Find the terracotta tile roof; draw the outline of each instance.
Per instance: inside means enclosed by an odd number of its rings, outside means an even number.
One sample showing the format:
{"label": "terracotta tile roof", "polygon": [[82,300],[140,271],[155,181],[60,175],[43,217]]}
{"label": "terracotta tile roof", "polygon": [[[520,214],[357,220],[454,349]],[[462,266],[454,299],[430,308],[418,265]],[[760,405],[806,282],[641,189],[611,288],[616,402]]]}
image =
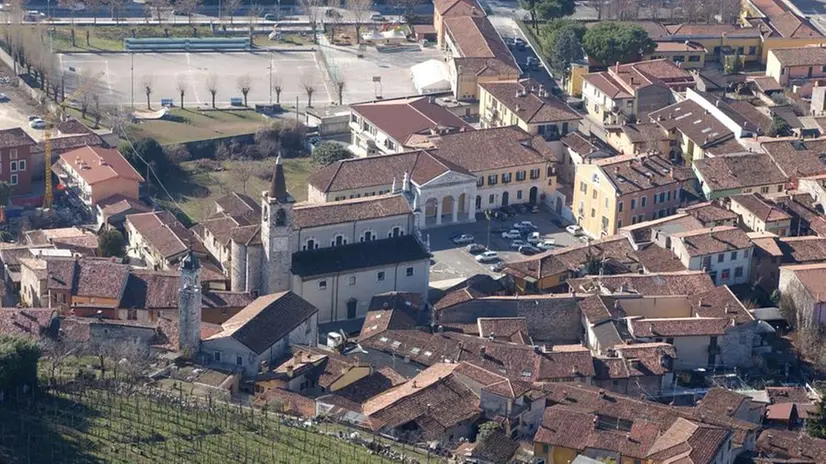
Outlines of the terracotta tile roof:
{"label": "terracotta tile roof", "polygon": [[733,417],[743,403],[750,402],[748,397],[720,387],[712,387],[698,403],[697,407],[706,413],[714,415]]}
{"label": "terracotta tile roof", "polygon": [[802,264],[786,266],[780,266],[781,273],[788,272],[794,274],[808,292],[817,302],[824,301],[822,295],[826,295],[826,263],[818,263],[816,264]]}
{"label": "terracotta tile roof", "polygon": [[433,137],[444,133],[475,130],[474,128],[445,108],[430,101],[429,97],[414,97],[409,98],[386,100],[352,105],[350,110],[360,115],[374,126],[394,139],[402,145],[409,146],[411,137],[419,135],[429,137]]}
{"label": "terracotta tile roof", "polygon": [[570,132],[561,137],[561,142],[572,151],[582,156],[586,156],[603,149],[603,148],[597,145],[596,142],[591,140],[579,132]]}
{"label": "terracotta tile roof", "polygon": [[39,339],[44,332],[49,329],[52,318],[55,314],[55,310],[48,308],[0,308],[0,334],[11,335],[29,338]]}
{"label": "terracotta tile roof", "polygon": [[[220,216],[205,220],[198,224],[203,229],[210,232],[220,245],[225,247],[229,246],[233,231],[240,226],[244,227],[254,225],[259,228],[260,226],[254,224],[250,224],[242,215],[236,219],[228,215],[226,216]],[[194,234],[196,229],[194,227],[190,229]],[[203,235],[201,240],[204,241]]]}
{"label": "terracotta tile roof", "polygon": [[162,256],[166,259],[170,259],[187,251],[190,247],[202,253],[206,251],[190,230],[186,229],[182,223],[169,211],[152,212],[135,214],[126,216],[126,222],[130,223],[148,245],[152,247]]}
{"label": "terracotta tile roof", "polygon": [[115,300],[115,307],[119,303],[123,293],[130,273],[129,266],[116,263],[106,259],[83,258],[76,260],[51,259],[47,260],[47,266],[49,278],[47,282],[47,289],[71,289],[71,295],[111,299]]}
{"label": "terracotta tile roof", "polygon": [[765,142],[761,144],[762,148],[786,176],[796,178],[826,174],[826,162],[821,158],[826,151],[826,138],[820,139],[796,140],[786,140]]}
{"label": "terracotta tile roof", "polygon": [[694,80],[692,74],[678,66],[670,59],[659,59],[657,60],[650,60],[631,63],[610,67],[608,71],[628,89],[635,89],[649,85],[660,85],[668,87],[682,87],[686,86],[690,87],[694,87]]}
{"label": "terracotta tile roof", "polygon": [[589,245],[579,245],[551,251],[537,255],[527,260],[507,263],[502,272],[522,278],[529,277],[538,279],[559,274],[567,271],[578,272],[588,263],[589,259],[600,258],[606,265],[629,271],[638,267],[638,261],[635,256],[635,251],[627,238],[623,236],[611,236],[592,241]]}
{"label": "terracotta tile roof", "polygon": [[215,200],[216,209],[232,217],[252,215],[257,219],[261,212],[260,205],[253,199],[247,195],[235,192],[232,192]]}
{"label": "terracotta tile roof", "polygon": [[782,91],[783,87],[779,84],[775,78],[770,76],[756,76],[749,78],[749,81],[754,83],[760,91],[765,93],[772,92]]}
{"label": "terracotta tile roof", "polygon": [[761,432],[755,443],[756,451],[780,459],[790,459],[797,463],[819,463],[826,462],[826,440],[813,438],[805,433],[775,429],[767,429]]}
{"label": "terracotta tile roof", "polygon": [[673,345],[667,343],[657,342],[652,343],[640,343],[625,345],[616,345],[614,348],[626,363],[626,365],[629,377],[658,375],[662,375],[670,371],[666,366],[666,359],[673,359],[677,357],[676,350]]}
{"label": "terracotta tile roof", "polygon": [[759,37],[759,31],[753,28],[743,28],[738,26],[727,24],[678,24],[665,26],[671,36],[682,37],[689,37],[693,36],[697,38],[706,37],[719,37],[724,34],[733,37]]}
{"label": "terracotta tile roof", "polygon": [[706,52],[705,48],[701,43],[688,41],[678,42],[657,41],[656,44],[656,52],[659,53],[686,52]]}
{"label": "terracotta tile roof", "polygon": [[[390,186],[395,179],[400,186],[405,172],[409,173],[411,181],[418,185],[422,185],[451,170],[457,169],[451,164],[447,163],[434,153],[423,150],[403,153],[345,160],[325,166],[309,176],[308,183],[322,192],[326,193],[371,187],[377,187]],[[458,172],[467,173],[461,167]]]}
{"label": "terracotta tile roof", "polygon": [[434,311],[441,311],[441,310],[469,300],[491,296],[503,293],[506,289],[501,282],[486,274],[477,274],[454,286],[445,290],[444,294],[433,306]]}
{"label": "terracotta tile roof", "polygon": [[443,20],[443,25],[446,33],[452,37],[460,58],[494,58],[506,66],[511,67],[518,72],[518,68],[508,48],[488,18],[483,16],[451,16]]}
{"label": "terracotta tile roof", "polygon": [[614,318],[614,314],[606,304],[604,297],[597,295],[590,295],[579,301],[578,306],[583,315],[589,324],[596,324]]}
{"label": "terracotta tile roof", "polygon": [[19,147],[29,145],[35,145],[35,141],[21,128],[18,127],[14,128],[0,130],[0,149]]}
{"label": "terracotta tile roof", "polygon": [[442,16],[465,16],[474,15],[485,16],[485,11],[476,0],[434,0],[434,9]]}
{"label": "terracotta tile roof", "polygon": [[[88,134],[56,136],[51,139],[52,149],[54,155],[72,150],[79,149],[89,146],[100,147],[106,147],[108,146],[101,137],[93,133]],[[31,153],[44,154],[45,150],[44,142],[40,142],[31,148]]]}
{"label": "terracotta tile roof", "polygon": [[699,220],[685,213],[676,213],[676,214],[657,219],[637,223],[625,226],[619,229],[620,234],[625,234],[630,233],[634,242],[641,246],[644,243],[653,241],[655,234],[663,234],[670,235],[674,233],[703,228],[705,227]]}
{"label": "terracotta tile roof", "polygon": [[292,292],[283,292],[260,297],[222,324],[224,331],[206,340],[230,336],[258,354],[262,353],[283,338],[302,323],[318,312],[317,308]]}
{"label": "terracotta tile roof", "polygon": [[647,272],[651,273],[668,272],[677,272],[687,270],[682,263],[670,250],[667,250],[655,244],[651,244],[640,248],[636,253],[637,258]]}
{"label": "terracotta tile roof", "polygon": [[788,179],[767,154],[745,154],[743,155],[732,155],[694,160],[694,168],[702,176],[702,180],[707,184],[711,191],[728,190],[774,184],[784,184]]}
{"label": "terracotta tile roof", "polygon": [[745,249],[750,248],[752,245],[748,235],[741,229],[731,226],[723,226],[697,230],[675,234],[673,238],[682,242],[689,256],[700,256]]}
{"label": "terracotta tile roof", "polygon": [[94,132],[87,126],[76,119],[69,116],[65,121],[59,123],[56,127],[57,131],[60,135],[64,135],[93,134]]}
{"label": "terracotta tile roof", "polygon": [[724,208],[713,202],[706,202],[679,209],[678,212],[684,212],[694,217],[706,226],[714,225],[715,222],[726,221],[738,221],[738,215],[728,209]]}
{"label": "terracotta tile roof", "polygon": [[636,123],[634,124],[627,124],[620,126],[619,130],[634,144],[643,143],[651,143],[652,141],[665,140],[669,140],[669,135],[661,127],[654,123]]}
{"label": "terracotta tile roof", "polygon": [[407,381],[407,380],[389,367],[384,367],[377,370],[371,374],[356,381],[336,391],[335,394],[348,400],[360,404],[365,402],[375,396],[383,393]]}
{"label": "terracotta tile roof", "polygon": [[383,333],[388,330],[404,330],[416,328],[419,315],[418,306],[397,305],[384,308],[373,309],[371,302],[371,308],[366,315],[361,331],[360,336],[361,341],[376,336]]}
{"label": "terracotta tile roof", "polygon": [[230,239],[235,242],[246,245],[257,244],[261,244],[261,236],[260,232],[261,228],[260,225],[253,224],[248,226],[241,226],[233,228],[230,234]]}
{"label": "terracotta tile roof", "polygon": [[[515,126],[507,126],[476,131],[445,135],[436,141],[439,157],[459,166],[472,173],[551,162],[557,159],[541,136],[533,136]],[[498,156],[503,152],[507,152],[509,156]]]}
{"label": "terracotta tile roof", "polygon": [[379,240],[298,252],[293,254],[291,269],[293,274],[303,278],[328,274],[355,269],[360,269],[407,262],[415,262],[429,259],[430,254],[414,235],[406,235]]}
{"label": "terracotta tile roof", "polygon": [[510,462],[518,450],[520,446],[519,442],[506,436],[501,430],[496,430],[477,441],[473,450],[471,456],[483,462],[504,463]]}
{"label": "terracotta tile roof", "polygon": [[206,308],[222,308],[226,307],[237,308],[242,308],[247,306],[252,303],[255,299],[251,294],[247,293],[211,290],[203,291],[202,298],[202,306]]}
{"label": "terracotta tile roof", "polygon": [[306,418],[314,418],[316,415],[316,406],[314,400],[301,394],[278,388],[271,388],[254,398],[253,402],[256,406],[271,405],[277,406],[269,408],[285,414]]}
{"label": "terracotta tile roof", "polygon": [[775,404],[786,403],[790,402],[795,403],[810,403],[812,402],[805,387],[799,386],[794,386],[790,387],[766,387],[766,392],[771,402]]}
{"label": "terracotta tile roof", "polygon": [[583,79],[598,89],[609,98],[613,100],[622,99],[629,99],[634,96],[620,83],[611,75],[607,71],[585,75]]}
{"label": "terracotta tile roof", "polygon": [[731,324],[730,319],[720,318],[702,318],[695,317],[691,318],[679,318],[657,319],[653,318],[633,319],[629,321],[629,325],[632,332],[635,337],[671,337],[694,336],[720,336],[724,335],[726,330]]}
{"label": "terracotta tile roof", "polygon": [[[759,128],[762,133],[768,133],[773,123],[772,118],[767,114],[761,111],[754,105],[748,101],[744,100],[726,100],[729,107],[746,120],[754,127]],[[768,79],[774,80],[772,77]]]}
{"label": "terracotta tile roof", "polygon": [[178,295],[180,283],[180,274],[176,272],[143,270],[133,269],[130,273],[120,303],[120,308],[155,309],[169,309],[178,307]]}
{"label": "terracotta tile roof", "polygon": [[730,436],[731,432],[723,428],[711,426],[690,421],[680,417],[657,440],[649,452],[649,458],[657,462],[677,462],[687,464],[711,464],[717,461],[718,454]]}
{"label": "terracotta tile roof", "polygon": [[114,215],[125,213],[134,213],[147,212],[153,209],[139,200],[126,197],[120,194],[116,194],[99,201],[97,205],[101,211],[104,218],[108,218]]}
{"label": "terracotta tile roof", "polygon": [[479,329],[479,336],[485,338],[491,338],[523,344],[529,344],[528,329],[525,317],[479,317],[477,321]]}
{"label": "terracotta tile roof", "polygon": [[765,201],[759,194],[753,193],[754,194],[741,195],[730,197],[730,201],[738,203],[740,205],[750,213],[764,222],[768,223],[789,220],[791,220],[791,216],[781,209]]}
{"label": "terracotta tile roof", "polygon": [[67,167],[74,170],[87,184],[92,185],[102,181],[117,179],[123,179],[144,182],[143,178],[119,152],[115,149],[88,146],[61,154],[60,157]]}
{"label": "terracotta tile roof", "polygon": [[624,155],[594,161],[592,164],[599,166],[600,170],[610,181],[617,191],[622,195],[663,187],[670,186],[669,189],[676,187],[680,182],[673,177],[673,166],[671,162],[657,155],[646,156],[630,155]]}
{"label": "terracotta tile roof", "polygon": [[297,230],[348,222],[369,220],[394,216],[409,216],[412,212],[412,207],[403,194],[388,194],[386,195],[323,203],[301,203],[294,206],[292,223],[293,229]]}
{"label": "terracotta tile roof", "polygon": [[548,94],[540,95],[540,84],[532,79],[522,79],[515,82],[509,81],[487,82],[480,83],[479,86],[485,90],[503,105],[528,124],[570,121],[576,121],[583,118],[566,104]]}
{"label": "terracotta tile roof", "polygon": [[667,131],[674,129],[678,130],[690,140],[700,147],[706,147],[720,141],[734,137],[734,133],[728,129],[725,125],[696,102],[691,100],[684,100],[648,114],[651,120]]}
{"label": "terracotta tile roof", "polygon": [[690,304],[695,315],[701,317],[716,317],[721,318],[734,319],[737,324],[744,324],[755,320],[752,314],[744,307],[739,299],[733,294],[728,286],[724,285],[704,292],[687,294]]}
{"label": "terracotta tile roof", "polygon": [[777,244],[775,236],[762,236],[764,233],[750,233],[748,234],[756,248],[754,252],[758,253],[757,249],[765,255],[776,257],[782,257],[783,253]]}

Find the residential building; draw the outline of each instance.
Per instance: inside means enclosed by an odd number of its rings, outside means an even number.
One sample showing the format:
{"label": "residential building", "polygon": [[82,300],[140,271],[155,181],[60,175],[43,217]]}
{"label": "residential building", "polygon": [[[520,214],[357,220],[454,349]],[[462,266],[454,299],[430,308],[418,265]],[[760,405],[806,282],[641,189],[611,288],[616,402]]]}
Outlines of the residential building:
{"label": "residential building", "polygon": [[752,193],[757,193],[769,197],[781,194],[785,191],[786,183],[788,179],[767,154],[741,154],[699,159],[693,162],[693,170],[697,177],[703,194],[708,200]]}
{"label": "residential building", "polygon": [[532,79],[523,79],[518,81],[502,82],[487,82],[479,84],[479,106],[480,122],[483,128],[516,125],[530,134],[543,136],[547,141],[556,141],[570,132],[576,132],[582,117],[563,102],[550,95],[550,91]]}
{"label": "residential building", "polygon": [[509,49],[487,17],[470,15],[462,16],[452,15],[443,19],[444,39],[441,47],[445,50],[452,90],[455,97],[461,100],[478,100],[478,84],[495,81],[518,80],[521,71]]}
{"label": "residential building", "polygon": [[580,165],[590,162],[594,160],[614,156],[617,154],[613,149],[595,137],[588,137],[580,132],[570,132],[560,139],[565,149],[562,153],[562,157],[557,168],[557,173],[560,183],[571,185],[574,183],[576,171]]}
{"label": "residential building", "polygon": [[285,358],[275,364],[269,369],[258,374],[255,379],[255,393],[261,393],[276,388],[314,397],[320,395],[336,392],[349,386],[374,374],[373,368],[367,363],[349,359],[336,352],[304,345],[292,345]]}
{"label": "residential building", "polygon": [[762,430],[756,442],[756,449],[763,455],[772,456],[771,460],[756,461],[763,464],[790,462],[802,464],[816,464],[826,460],[826,443],[823,439],[815,438],[796,430],[780,430],[776,428]]}
{"label": "residential building", "polygon": [[553,292],[559,293],[567,291],[567,279],[590,274],[604,274],[636,272],[641,268],[631,242],[624,236],[611,236],[592,241],[585,245],[573,246],[558,250],[554,250],[523,260],[506,263],[503,271],[508,277],[511,290],[520,295],[525,294]]}
{"label": "residential building", "polygon": [[127,242],[127,255],[134,259],[139,260],[147,266],[158,270],[174,268],[179,260],[191,249],[195,250],[202,257],[206,255],[206,249],[197,240],[194,234],[189,230],[169,211],[157,211],[130,215],[125,217],[125,227]]}
{"label": "residential building", "polygon": [[653,53],[643,56],[643,60],[652,60],[665,59],[673,62],[684,69],[702,69],[705,65],[707,51],[703,45],[697,42],[687,40],[683,42],[656,41],[656,48]]}
{"label": "residential building", "polygon": [[731,210],[739,215],[741,224],[754,232],[768,232],[782,237],[790,234],[791,230],[791,216],[781,209],[774,205],[767,202],[758,194],[753,193],[752,194],[736,196],[730,198],[730,206]]}
{"label": "residential building", "polygon": [[[753,253],[751,263],[751,284],[756,287],[760,287],[767,295],[771,295],[778,288],[779,278],[779,268],[783,261],[783,254],[777,242],[777,238],[774,234],[766,233],[753,232],[748,234],[754,245]],[[818,237],[812,237],[818,239]]]}
{"label": "residential building", "polygon": [[637,155],[656,154],[663,156],[676,163],[681,160],[677,139],[657,124],[639,122],[641,123],[622,124],[618,126],[610,126],[606,128],[606,141],[616,150],[620,153]]}
{"label": "residential building", "polygon": [[669,60],[654,60],[611,66],[607,71],[586,75],[583,82],[583,102],[590,116],[606,125],[647,120],[648,113],[675,102],[674,92],[682,92],[695,85],[692,75]]}
{"label": "residential building", "polygon": [[107,230],[111,228],[124,232],[125,217],[129,215],[149,212],[153,208],[139,200],[117,194],[106,198],[99,202],[96,206],[97,225],[99,229]]}
{"label": "residential building", "polygon": [[31,162],[33,157],[32,152],[36,142],[20,127],[0,130],[0,181],[8,182],[12,187],[12,196],[28,195],[32,193],[32,188],[31,184],[32,176]]}
{"label": "residential building", "polygon": [[712,116],[735,135],[737,139],[753,137],[761,133],[761,123],[765,123],[769,118],[752,107],[752,111],[742,111],[746,105],[742,105],[743,101],[731,100],[710,93],[690,89],[686,90],[686,99],[698,104],[708,114]]}
{"label": "residential building", "polygon": [[789,180],[791,188],[799,189],[803,192],[816,194],[815,189],[807,188],[798,181],[804,178],[811,178],[820,180],[821,185],[826,177],[826,164],[820,155],[826,151],[826,138],[818,138],[816,139],[790,139],[762,142],[761,147],[781,171]]}
{"label": "residential building", "polygon": [[826,263],[817,263],[815,264],[799,264],[780,267],[779,282],[779,290],[782,298],[790,305],[796,320],[792,322],[793,326],[802,329],[816,329],[826,323],[826,287]]}
{"label": "residential building", "polygon": [[[414,212],[415,197],[409,175],[402,177],[404,169],[399,172],[401,189],[397,188],[390,194],[323,203],[296,203],[287,190],[282,161],[278,158],[270,188],[262,194],[260,223],[234,227],[230,231],[230,264],[228,273],[232,291],[265,295],[289,289],[319,309],[318,320],[324,322],[352,319],[366,314],[370,300],[374,295],[392,291],[411,292],[426,295],[428,286],[430,254],[421,237]],[[387,160],[397,160],[401,155],[388,155],[384,157],[363,158],[356,161],[374,165],[387,175]],[[342,165],[337,165],[331,174],[335,178]],[[354,179],[339,178],[345,183]]]}
{"label": "residential building", "polygon": [[474,16],[483,17],[486,15],[485,11],[479,3],[475,0],[437,0],[434,4],[434,11],[433,24],[437,37],[437,42],[438,46],[442,47],[444,43],[444,34],[445,30],[444,23],[445,18],[455,17]]}
{"label": "residential building", "polygon": [[214,211],[209,218],[190,229],[221,266],[222,270],[228,274],[231,257],[231,236],[234,231],[253,225],[260,220],[261,210],[259,205],[250,196],[233,192],[215,200]]}
{"label": "residential building", "polygon": [[666,216],[674,213],[680,204],[682,182],[673,178],[673,164],[658,155],[648,156],[625,155],[596,161],[590,164],[582,164],[576,172],[573,203],[577,222],[588,235],[596,238],[613,235],[623,226]]}
{"label": "residential building", "polygon": [[760,30],[762,43],[761,58],[761,63],[767,63],[768,52],[778,48],[798,47],[813,44],[821,44],[826,40],[822,34],[808,19],[798,14],[794,8],[780,0],[746,0],[743,4],[743,24]]}
{"label": "residential building", "polygon": [[140,186],[144,179],[116,149],[88,146],[61,154],[57,163],[51,167],[66,190],[77,196],[92,214],[97,204],[107,198],[117,195],[132,199],[138,199]]}
{"label": "residential building", "polygon": [[788,86],[791,80],[802,82],[811,79],[826,78],[826,66],[822,65],[826,62],[826,49],[822,45],[791,48],[776,48],[769,51],[766,66],[766,76],[773,77],[781,86]]}
{"label": "residential building", "polygon": [[22,242],[34,247],[47,246],[53,246],[57,248],[69,250],[82,256],[93,256],[97,254],[98,244],[98,236],[87,230],[76,227],[65,227],[67,228],[45,229],[39,229],[24,232]]}
{"label": "residential building", "polygon": [[[68,117],[65,121],[59,123],[52,130],[52,135],[50,139],[51,149],[51,158],[48,163],[50,168],[58,159],[61,154],[88,146],[97,147],[107,147],[106,142],[89,127],[72,117]],[[39,141],[31,150],[32,157],[30,162],[33,179],[45,179],[46,170],[45,149],[45,141]]]}
{"label": "residential building", "polygon": [[727,56],[739,55],[741,60],[746,63],[761,62],[761,32],[757,28],[732,24],[711,24],[688,23],[665,26],[668,35],[660,39],[678,42],[689,41],[703,46],[707,51],[705,62],[723,63]]}
{"label": "residential building", "polygon": [[699,104],[692,100],[684,100],[651,113],[650,116],[651,120],[670,136],[670,144],[669,157],[676,160],[680,154],[686,163],[705,158],[706,152],[719,145],[729,141],[734,143],[736,152],[746,151],[734,139],[734,134],[721,122],[713,115]]}
{"label": "residential building", "polygon": [[703,270],[709,273],[716,285],[736,285],[750,282],[751,260],[753,245],[746,233],[741,229],[729,226],[724,226],[696,230],[672,235],[671,250],[688,270]]}
{"label": "residential building", "polygon": [[678,212],[687,214],[698,220],[704,227],[733,226],[738,226],[739,216],[735,213],[715,202],[702,202],[678,209]]}
{"label": "residential building", "polygon": [[663,272],[643,274],[592,275],[568,280],[570,291],[574,293],[588,293],[609,296],[614,295],[618,297],[628,294],[646,296],[666,296],[697,295],[714,289],[715,285],[707,273],[700,271],[680,271],[678,272]]}
{"label": "residential building", "polygon": [[241,311],[221,325],[223,330],[201,341],[200,353],[206,358],[209,365],[242,371],[245,376],[255,376],[265,361],[269,366],[288,353],[291,344],[316,345],[318,338],[317,319],[318,309],[295,293],[287,291],[259,297]]}
{"label": "residential building", "polygon": [[[662,342],[656,343],[639,343],[627,345],[618,345],[614,348],[607,349],[605,355],[594,356],[595,376],[592,385],[610,391],[627,395],[655,399],[663,393],[663,387],[673,385],[673,374],[672,370],[673,362],[676,357],[676,350],[672,345]],[[600,327],[595,327],[594,331],[601,331]],[[602,324],[604,328],[610,324]]]}
{"label": "residential building", "polygon": [[626,237],[630,240],[637,250],[644,250],[648,244],[654,244],[662,249],[670,250],[671,242],[671,237],[675,234],[693,230],[701,229],[705,227],[698,219],[686,213],[677,213],[672,215],[661,218],[625,226],[617,230],[618,234]]}
{"label": "residential building", "polygon": [[371,156],[384,154],[399,153],[413,149],[426,149],[433,148],[432,139],[440,135],[455,132],[474,130],[471,126],[445,108],[435,103],[434,97],[414,97],[370,102],[351,105],[349,126],[351,135],[350,149],[358,156]]}

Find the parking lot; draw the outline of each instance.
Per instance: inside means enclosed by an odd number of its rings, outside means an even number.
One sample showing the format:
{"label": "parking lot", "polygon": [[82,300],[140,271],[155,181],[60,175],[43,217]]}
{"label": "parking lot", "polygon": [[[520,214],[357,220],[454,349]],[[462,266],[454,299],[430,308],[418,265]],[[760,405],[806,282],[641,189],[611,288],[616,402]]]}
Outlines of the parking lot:
{"label": "parking lot", "polygon": [[466,251],[466,245],[455,245],[450,238],[460,233],[473,235],[475,243],[483,245],[496,252],[502,261],[509,262],[529,259],[510,247],[512,239],[504,239],[501,235],[502,230],[510,230],[515,222],[530,221],[537,226],[536,231],[545,238],[554,240],[556,249],[581,244],[581,240],[566,232],[564,228],[554,224],[552,215],[546,210],[542,209],[537,213],[518,214],[506,220],[490,220],[490,234],[488,243],[488,221],[479,215],[476,222],[448,226],[422,231],[429,237],[435,263],[432,265],[430,278],[432,286],[439,286],[438,282],[464,278],[480,273],[484,273],[496,276],[501,275],[490,270],[492,263],[477,263],[475,255]]}

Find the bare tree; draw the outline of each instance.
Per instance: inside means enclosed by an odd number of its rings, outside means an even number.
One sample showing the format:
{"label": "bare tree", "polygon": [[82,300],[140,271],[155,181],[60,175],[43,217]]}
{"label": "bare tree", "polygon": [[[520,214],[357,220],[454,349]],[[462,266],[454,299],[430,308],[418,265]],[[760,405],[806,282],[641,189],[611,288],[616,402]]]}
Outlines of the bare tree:
{"label": "bare tree", "polygon": [[81,92],[76,97],[81,109],[81,117],[85,120],[90,102],[91,104],[92,95],[96,94],[91,88],[94,78],[88,71],[84,71],[79,81],[78,87],[90,89],[90,90]]}
{"label": "bare tree", "polygon": [[345,6],[352,16],[356,32],[356,42],[360,44],[361,36],[360,30],[362,26],[370,16],[372,14],[373,4],[373,0],[345,0]]}
{"label": "bare tree", "polygon": [[119,371],[121,374],[121,380],[131,383],[145,375],[145,372],[153,358],[148,346],[140,342],[129,341],[112,343],[108,350],[108,353],[114,363],[114,375],[117,380]]}
{"label": "bare tree", "polygon": [[[304,90],[307,95],[308,99],[308,101],[307,108],[312,107],[312,96],[316,89],[314,85],[309,81],[305,79],[305,83],[303,85]],[[297,112],[298,108],[296,108]]]}
{"label": "bare tree", "polygon": [[248,28],[249,34],[248,33],[250,43],[252,43],[254,30],[263,11],[263,8],[257,2],[252,4],[248,10],[249,26]]}
{"label": "bare tree", "polygon": [[720,0],[720,18],[721,22],[728,24],[735,24],[738,20],[740,16],[741,10],[741,4],[740,0]]}
{"label": "bare tree", "polygon": [[337,77],[333,80],[334,88],[335,92],[338,99],[339,105],[343,105],[343,93],[346,86],[346,82],[343,78]]}
{"label": "bare tree", "polygon": [[280,96],[283,90],[282,78],[278,77],[274,77],[273,80],[273,90],[275,91],[276,95],[276,103],[280,105]]}
{"label": "bare tree", "polygon": [[248,94],[251,89],[252,83],[251,78],[248,73],[239,77],[237,81],[237,85],[239,90],[242,94],[244,99],[244,106],[248,106]]}
{"label": "bare tree", "polygon": [[53,383],[56,378],[57,371],[61,368],[68,357],[77,354],[80,348],[79,344],[68,339],[64,338],[43,338],[41,341],[42,348],[46,358],[50,372],[50,379]]}
{"label": "bare tree", "polygon": [[317,29],[318,15],[321,8],[324,4],[324,0],[300,0],[300,5],[302,10],[308,17],[309,22],[312,29],[312,39],[313,43],[317,43]]}
{"label": "bare tree", "polygon": [[218,77],[214,74],[210,74],[207,78],[205,83],[208,91],[211,95],[212,108],[216,108],[215,102],[216,96],[218,89]]}
{"label": "bare tree", "polygon": [[153,81],[152,77],[148,75],[142,76],[141,84],[145,92],[146,97],[147,109],[151,109],[151,102],[150,98],[152,93]]}
{"label": "bare tree", "polygon": [[233,173],[236,178],[241,184],[243,193],[247,195],[247,190],[246,190],[249,179],[258,171],[258,166],[247,158],[239,158],[237,163]]}
{"label": "bare tree", "polygon": [[184,99],[186,91],[187,85],[185,81],[181,80],[179,80],[177,86],[178,84],[178,89],[180,97],[180,108],[183,109],[184,107]]}
{"label": "bare tree", "polygon": [[[109,6],[111,16],[117,24],[121,19],[121,13],[126,6],[127,0],[109,0],[105,3]],[[95,15],[95,23],[97,18]]]}
{"label": "bare tree", "polygon": [[201,2],[198,0],[175,0],[175,10],[180,13],[186,15],[188,19],[188,22],[191,26],[192,22],[192,18]]}
{"label": "bare tree", "polygon": [[411,20],[415,14],[415,7],[421,2],[418,0],[390,0],[390,3],[395,6],[402,10],[402,14],[409,25]]}
{"label": "bare tree", "polygon": [[99,128],[101,117],[100,98],[98,93],[92,93],[93,105],[93,114],[95,122],[94,123],[94,128]]}
{"label": "bare tree", "polygon": [[225,10],[230,19],[230,24],[233,24],[234,14],[240,6],[242,4],[242,0],[224,0],[223,2]]}

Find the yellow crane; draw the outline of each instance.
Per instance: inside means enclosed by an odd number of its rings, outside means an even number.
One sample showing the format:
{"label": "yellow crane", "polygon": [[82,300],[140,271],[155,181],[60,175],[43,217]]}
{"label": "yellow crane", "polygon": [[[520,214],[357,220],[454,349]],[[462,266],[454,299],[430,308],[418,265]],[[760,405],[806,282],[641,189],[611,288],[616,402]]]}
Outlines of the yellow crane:
{"label": "yellow crane", "polygon": [[88,92],[92,85],[105,73],[101,71],[97,75],[92,78],[87,79],[67,97],[65,97],[58,105],[58,110],[53,112],[47,108],[44,117],[45,123],[44,141],[45,163],[45,176],[46,180],[45,189],[45,193],[43,201],[43,208],[47,209],[51,207],[53,200],[53,189],[51,179],[52,130],[59,122],[69,102]]}

